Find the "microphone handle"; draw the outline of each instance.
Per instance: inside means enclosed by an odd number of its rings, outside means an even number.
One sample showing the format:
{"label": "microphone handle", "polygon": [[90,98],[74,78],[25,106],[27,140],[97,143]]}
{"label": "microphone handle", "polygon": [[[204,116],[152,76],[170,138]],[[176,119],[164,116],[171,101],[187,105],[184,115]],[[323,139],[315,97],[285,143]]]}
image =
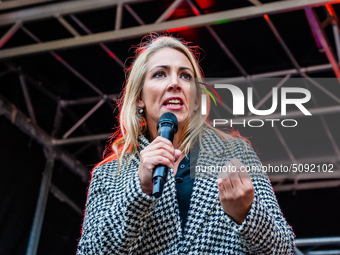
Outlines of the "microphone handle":
{"label": "microphone handle", "polygon": [[[164,185],[167,179],[168,171],[168,167],[163,165],[159,165],[155,167],[153,175],[153,190],[152,195],[157,198],[159,198],[162,194],[164,187]],[[168,125],[164,125],[159,128],[159,136],[163,137],[173,142],[174,134],[175,133],[173,127]]]}

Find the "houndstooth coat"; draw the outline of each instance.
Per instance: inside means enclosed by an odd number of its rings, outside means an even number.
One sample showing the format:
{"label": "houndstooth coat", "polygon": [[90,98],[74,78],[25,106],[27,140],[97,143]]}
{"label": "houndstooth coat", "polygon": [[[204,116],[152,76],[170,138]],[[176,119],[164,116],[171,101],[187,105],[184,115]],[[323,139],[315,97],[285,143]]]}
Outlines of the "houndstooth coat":
{"label": "houndstooth coat", "polygon": [[[162,197],[157,199],[142,192],[138,175],[139,161],[139,152],[117,173],[117,162],[113,161],[94,169],[88,194],[82,232],[77,251],[77,255],[106,254],[250,254],[294,254],[294,233],[285,220],[277,203],[271,184],[265,175],[252,177],[255,192],[255,196],[247,217],[240,226],[231,219],[224,211],[219,200],[216,179],[210,178],[195,178],[188,217],[184,231],[181,227],[174,176],[171,168],[167,180]],[[201,142],[205,150],[200,148],[197,164],[201,166],[222,165],[229,159],[236,157],[245,165],[261,165],[260,161],[250,146],[246,149],[244,144],[239,139],[231,140],[232,146],[227,141],[223,140],[212,131],[206,131]],[[139,140],[140,151],[150,143],[143,135]]]}

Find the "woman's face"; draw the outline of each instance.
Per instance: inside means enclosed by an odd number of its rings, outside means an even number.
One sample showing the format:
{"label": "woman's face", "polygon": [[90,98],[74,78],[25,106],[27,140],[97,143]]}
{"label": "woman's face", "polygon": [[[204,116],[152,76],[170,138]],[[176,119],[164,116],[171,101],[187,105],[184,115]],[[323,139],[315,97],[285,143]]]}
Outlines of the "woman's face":
{"label": "woman's face", "polygon": [[[190,120],[190,113],[199,108],[199,104],[195,98],[197,97],[193,97],[192,107],[190,108],[190,84],[194,78],[194,70],[189,60],[184,54],[177,50],[170,48],[163,48],[155,53],[149,60],[145,77],[145,80],[140,100],[136,103],[139,107],[144,108],[146,118],[150,133],[152,134],[156,130],[156,126],[161,115],[166,112],[171,112],[175,114],[178,120],[179,130]],[[196,93],[196,89],[193,85],[191,93]]]}

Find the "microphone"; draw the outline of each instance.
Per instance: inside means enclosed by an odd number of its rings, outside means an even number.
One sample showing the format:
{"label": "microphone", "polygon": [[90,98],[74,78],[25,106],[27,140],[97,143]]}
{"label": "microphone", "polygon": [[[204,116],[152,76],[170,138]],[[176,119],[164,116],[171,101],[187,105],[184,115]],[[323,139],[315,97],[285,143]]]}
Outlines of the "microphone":
{"label": "microphone", "polygon": [[[170,112],[165,112],[167,113],[162,114],[159,120],[157,125],[157,129],[159,134],[159,136],[166,138],[172,142],[173,142],[174,136],[177,132],[178,128],[178,123],[177,118],[174,114]],[[168,167],[163,165],[157,165],[154,170],[153,177],[153,191],[152,195],[157,198],[161,196],[163,191],[164,185],[166,181],[168,172]]]}

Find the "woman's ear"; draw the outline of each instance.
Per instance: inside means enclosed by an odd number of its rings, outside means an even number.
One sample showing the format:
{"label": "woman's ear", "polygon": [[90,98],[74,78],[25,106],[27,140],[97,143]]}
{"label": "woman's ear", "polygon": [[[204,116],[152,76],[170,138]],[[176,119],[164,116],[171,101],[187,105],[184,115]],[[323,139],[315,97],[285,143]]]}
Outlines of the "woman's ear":
{"label": "woman's ear", "polygon": [[195,111],[199,108],[200,104],[200,101],[198,97],[196,97],[195,100],[194,107],[194,111]]}
{"label": "woman's ear", "polygon": [[145,104],[141,98],[137,100],[137,106],[140,108],[144,108],[145,106]]}

